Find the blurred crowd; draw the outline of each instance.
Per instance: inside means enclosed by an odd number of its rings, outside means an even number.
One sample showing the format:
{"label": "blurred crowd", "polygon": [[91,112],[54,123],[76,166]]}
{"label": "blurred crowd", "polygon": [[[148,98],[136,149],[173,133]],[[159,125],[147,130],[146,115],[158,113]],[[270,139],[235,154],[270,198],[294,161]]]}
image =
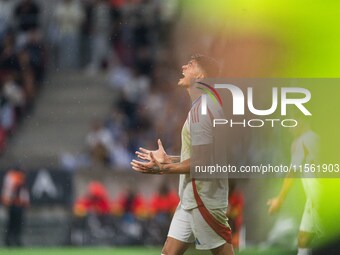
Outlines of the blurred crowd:
{"label": "blurred crowd", "polygon": [[55,71],[64,70],[78,70],[90,75],[106,72],[115,97],[110,114],[105,120],[95,120],[86,141],[87,148],[91,158],[112,167],[126,168],[134,155],[134,151],[141,145],[154,147],[154,144],[144,145],[145,141],[154,141],[161,137],[165,145],[172,152],[179,152],[179,141],[173,139],[172,133],[180,131],[180,126],[175,121],[167,122],[175,113],[179,124],[185,112],[181,93],[174,90],[181,72],[172,51],[172,37],[174,25],[180,9],[178,0],[61,0],[53,2],[48,17],[43,12],[47,7],[38,0],[22,0],[12,1],[0,0],[0,153],[5,151],[7,138],[13,134],[20,120],[32,110],[37,93],[44,80],[48,54],[49,65],[55,65]]}
{"label": "blurred crowd", "polygon": [[[74,215],[74,219],[71,231],[71,244],[76,245],[91,244],[88,242],[107,242],[111,244],[161,244],[166,235],[172,216],[176,209],[179,202],[178,196],[176,192],[170,189],[166,183],[161,184],[158,190],[148,199],[144,198],[135,188],[131,187],[119,194],[114,200],[110,200],[106,187],[101,183],[97,181],[91,181],[87,188],[86,194],[75,201],[73,211]],[[144,236],[148,236],[148,238],[141,238]]]}
{"label": "blurred crowd", "polygon": [[178,6],[178,0],[163,1],[159,0],[61,0],[57,2],[49,28],[49,36],[51,43],[55,46],[57,53],[57,65],[63,70],[76,69],[86,64],[86,70],[89,74],[93,74],[113,64],[120,63],[127,66],[137,66],[143,74],[150,75],[155,55],[160,45],[168,41],[168,35],[177,14]]}
{"label": "blurred crowd", "polygon": [[[116,95],[112,106],[110,115],[104,120],[96,120],[92,123],[90,131],[86,139],[87,148],[93,160],[97,161],[114,168],[121,169],[130,169],[129,164],[139,146],[154,148],[156,144],[150,143],[158,138],[162,139],[169,153],[179,152],[179,141],[173,139],[173,133],[179,133],[181,127],[180,123],[185,117],[185,106],[183,102],[183,92],[175,89],[181,69],[177,64],[171,48],[174,22],[178,13],[178,5],[177,0],[166,1],[138,0],[128,1],[110,1],[113,7],[111,16],[114,26],[110,27],[112,31],[105,36],[101,33],[97,33],[95,29],[88,29],[93,32],[92,49],[98,49],[92,52],[92,56],[87,71],[91,73],[96,72],[101,67],[109,66],[108,76],[111,87]],[[112,50],[100,53],[98,46],[103,39],[111,36]],[[99,12],[99,5],[106,1],[97,1],[97,6],[93,7],[93,23],[97,24],[95,12]],[[148,140],[150,144],[143,144]],[[179,121],[173,121],[174,117]],[[110,58],[105,60],[105,56]]]}
{"label": "blurred crowd", "polygon": [[[0,0],[0,153],[5,151],[7,138],[14,133],[21,119],[31,113],[40,87],[46,79],[46,70],[50,67],[56,67],[53,71],[79,71],[79,75],[107,75],[110,87],[114,96],[109,115],[105,119],[93,120],[90,130],[86,138],[86,158],[114,169],[131,169],[129,164],[138,147],[155,148],[157,138],[161,138],[169,154],[180,151],[180,139],[175,140],[172,133],[179,133],[187,111],[183,91],[175,89],[181,72],[172,50],[172,37],[174,24],[179,11],[178,0],[62,0],[50,2],[53,6],[50,15],[46,19],[44,2],[37,0]],[[111,199],[104,185],[97,182],[90,182],[85,195],[75,201],[73,209],[74,220],[70,238],[71,244],[83,244],[106,238],[110,244],[136,244],[140,243],[157,244],[163,243],[173,214],[178,204],[178,195],[165,184],[160,186],[158,191],[148,199],[135,189],[131,188]]]}
{"label": "blurred crowd", "polygon": [[91,125],[91,129],[86,138],[86,143],[87,149],[93,160],[116,169],[125,169],[130,168],[130,161],[135,156],[135,152],[140,146],[152,149],[156,149],[156,142],[159,137],[162,140],[168,154],[178,153],[180,150],[180,142],[179,138],[176,140],[173,134],[179,134],[181,130],[182,124],[186,117],[188,104],[185,99],[186,95],[183,90],[176,88],[179,71],[174,70],[167,64],[158,62],[152,76],[141,75],[135,68],[131,70],[126,67],[118,66],[111,71],[110,81],[117,96],[112,105],[110,114],[105,120],[94,120]]}
{"label": "blurred crowd", "polygon": [[[186,116],[185,92],[176,89],[178,79],[181,75],[181,70],[173,53],[172,40],[175,22],[179,12],[179,0],[173,0],[164,1],[158,0],[89,0],[85,1],[65,0],[58,2],[50,32],[50,37],[57,50],[57,65],[62,69],[76,69],[83,65],[84,75],[107,75],[114,97],[109,116],[105,119],[93,120],[88,134],[85,139],[86,153],[79,156],[67,155],[62,156],[62,166],[69,169],[76,169],[80,166],[87,166],[93,162],[98,162],[106,166],[117,169],[126,169],[130,168],[129,164],[139,146],[155,148],[157,138],[161,138],[169,153],[178,153],[181,141],[173,139],[173,133],[180,133],[181,125]],[[88,60],[84,60],[88,54]]]}
{"label": "blurred crowd", "polygon": [[41,35],[40,8],[34,1],[26,0],[19,1],[14,4],[10,1],[1,0],[0,3],[0,154],[5,151],[8,138],[14,133],[19,122],[25,114],[29,113],[32,108],[39,89],[42,84],[45,74],[45,65],[46,61],[45,52],[45,43]]}

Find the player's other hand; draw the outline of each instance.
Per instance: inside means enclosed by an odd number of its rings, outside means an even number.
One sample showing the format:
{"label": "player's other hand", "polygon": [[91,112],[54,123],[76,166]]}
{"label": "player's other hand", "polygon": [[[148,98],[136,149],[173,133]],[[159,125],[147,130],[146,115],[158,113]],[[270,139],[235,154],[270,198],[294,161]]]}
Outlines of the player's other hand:
{"label": "player's other hand", "polygon": [[163,164],[166,163],[171,163],[171,159],[170,158],[165,151],[161,141],[162,140],[158,139],[158,149],[156,150],[149,150],[141,147],[138,149],[140,150],[135,152],[138,158],[143,159],[141,160],[151,161],[151,156],[150,154],[152,153],[156,161]]}
{"label": "player's other hand", "polygon": [[163,174],[165,173],[163,165],[158,161],[157,161],[152,152],[150,152],[150,161],[146,162],[144,162],[136,160],[132,160],[131,165],[133,170],[137,171],[138,172],[150,174]]}
{"label": "player's other hand", "polygon": [[277,197],[275,198],[273,198],[267,201],[267,205],[269,206],[268,211],[269,214],[271,215],[279,211],[281,207],[282,203],[281,199]]}

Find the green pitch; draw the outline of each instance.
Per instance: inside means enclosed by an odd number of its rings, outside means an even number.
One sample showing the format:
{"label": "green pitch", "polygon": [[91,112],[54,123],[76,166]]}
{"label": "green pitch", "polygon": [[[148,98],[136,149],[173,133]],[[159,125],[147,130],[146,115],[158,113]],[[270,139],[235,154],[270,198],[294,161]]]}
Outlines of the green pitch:
{"label": "green pitch", "polygon": [[68,248],[32,248],[10,249],[0,249],[0,254],[3,255],[62,255],[127,255],[131,254],[138,255],[159,255],[160,248],[146,248],[142,247],[130,248],[110,248],[112,247],[104,248],[87,248],[89,247],[81,248],[75,248],[72,247]]}
{"label": "green pitch", "polygon": [[[89,248],[71,248],[34,248],[8,249],[0,248],[0,254],[3,255],[160,255],[161,247],[154,247],[150,248],[144,247],[137,247],[115,248],[111,247],[103,248],[99,247]],[[239,253],[235,253],[238,255],[290,255],[295,253],[289,252],[284,252],[277,250],[265,250],[251,249],[247,249]],[[192,248],[193,249],[188,250],[185,255],[201,255],[212,254],[209,252],[198,251]]]}

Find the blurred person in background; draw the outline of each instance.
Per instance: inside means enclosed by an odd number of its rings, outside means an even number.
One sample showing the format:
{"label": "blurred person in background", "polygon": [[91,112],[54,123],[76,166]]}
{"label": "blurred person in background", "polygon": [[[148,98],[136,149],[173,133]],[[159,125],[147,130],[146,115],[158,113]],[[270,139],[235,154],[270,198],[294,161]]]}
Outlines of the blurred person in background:
{"label": "blurred person in background", "polygon": [[86,144],[90,154],[91,158],[96,162],[106,165],[108,165],[113,162],[112,154],[114,149],[114,143],[113,138],[111,133],[104,125],[100,120],[95,120],[92,122],[91,131],[87,135],[86,140]]}
{"label": "blurred person in background", "polygon": [[164,243],[171,221],[172,217],[175,212],[179,202],[179,198],[176,191],[170,189],[168,183],[164,181],[159,187],[157,193],[153,194],[150,200],[150,214],[151,218],[149,223],[153,229],[157,230],[158,239],[156,235],[155,237],[156,240],[159,239],[159,244]]}
{"label": "blurred person in background", "polygon": [[13,2],[9,0],[0,0],[0,41],[1,41],[5,33],[11,28],[13,19]]}
{"label": "blurred person in background", "polygon": [[116,57],[114,60],[117,62],[114,64],[120,63],[123,59],[123,49],[124,45],[122,43],[122,7],[125,1],[126,0],[112,0],[110,1],[111,9],[111,20],[113,21],[111,25],[110,38],[110,43],[114,50],[114,52]]}
{"label": "blurred person in background", "polygon": [[45,67],[46,63],[45,52],[45,48],[40,31],[36,30],[31,30],[28,34],[26,44],[19,50],[17,54],[18,58],[18,70],[17,79],[19,82],[25,93],[25,98],[26,102],[25,109],[29,112],[33,109],[34,101],[38,90],[42,84],[45,76]]}
{"label": "blurred person in background", "polygon": [[75,201],[73,208],[73,212],[74,216],[72,225],[71,230],[71,243],[76,244],[92,243],[93,240],[98,239],[102,239],[109,235],[110,231],[110,203],[108,193],[106,188],[101,182],[97,181],[91,181],[88,185],[86,190],[86,194]]}
{"label": "blurred person in background", "polygon": [[[150,0],[140,0],[136,2],[137,10],[135,14],[135,22],[133,30],[133,44],[135,49],[138,50],[138,48],[143,46],[147,46],[151,47],[156,46],[157,40],[156,35],[155,37],[156,31],[156,9],[155,2]],[[135,52],[134,57],[135,57],[137,52]]]}
{"label": "blurred person in background", "polygon": [[0,43],[1,43],[0,47],[0,66],[1,74],[10,71],[16,71],[18,67],[18,61],[17,57],[15,43],[16,45],[16,38],[15,33],[11,32],[7,32],[2,39]]}
{"label": "blurred person in background", "polygon": [[105,122],[105,123],[107,127],[110,131],[114,140],[118,139],[121,137],[126,135],[126,130],[128,127],[128,116],[123,113],[121,109],[119,109],[116,107],[112,107],[111,110],[110,117],[109,115]]}
{"label": "blurred person in background", "polygon": [[125,171],[127,170],[132,158],[133,158],[132,154],[128,150],[128,145],[129,140],[127,135],[125,134],[120,137],[114,141],[114,148],[112,152],[112,156],[113,158],[111,164],[115,169],[116,170],[121,170]]}
{"label": "blurred person in background", "polygon": [[87,190],[85,196],[78,198],[75,203],[73,211],[76,216],[84,216],[90,213],[92,213],[98,215],[105,215],[110,213],[110,204],[108,195],[105,186],[101,183],[97,181],[91,181],[87,187]]}
{"label": "blurred person in background", "polygon": [[8,137],[14,134],[18,125],[24,116],[32,110],[37,93],[36,92],[43,83],[46,62],[45,59],[44,42],[41,35],[40,24],[40,5],[35,0],[20,0],[16,1],[4,0],[0,0],[0,154],[5,151]]}
{"label": "blurred person in background", "polygon": [[22,246],[22,241],[21,239],[24,222],[24,217],[25,209],[29,204],[29,194],[26,188],[26,179],[25,172],[18,168],[14,168],[9,170],[6,174],[4,178],[2,192],[2,203],[7,209],[7,219],[5,241],[5,246]]}
{"label": "blurred person in background", "polygon": [[3,36],[0,41],[0,139],[0,153],[4,152],[6,148],[6,143],[8,135],[12,133],[14,129],[15,125],[16,117],[16,112],[15,105],[21,105],[23,99],[22,94],[23,91],[21,87],[16,81],[15,79],[18,68],[18,58],[14,47],[15,41],[15,35],[10,32],[6,32]]}
{"label": "blurred person in background", "polygon": [[94,74],[100,70],[101,70],[103,66],[108,64],[108,59],[114,57],[110,55],[114,54],[113,53],[110,46],[110,36],[112,21],[111,7],[108,0],[95,0],[91,10],[91,23],[90,27],[91,53],[91,58],[90,63],[87,70],[90,74]]}
{"label": "blurred person in background", "polygon": [[163,44],[171,46],[172,33],[172,29],[177,16],[179,7],[178,0],[166,0],[168,1],[157,0],[160,23],[158,27],[158,28],[160,36],[160,40]]}
{"label": "blurred person in background", "polygon": [[41,12],[40,7],[35,1],[31,0],[22,0],[15,6],[14,13],[14,17],[16,22],[15,26],[17,33],[17,42],[18,46],[20,46],[24,45],[27,41],[27,37],[29,32],[32,30],[40,29],[40,16]]}
{"label": "blurred person in background", "polygon": [[137,190],[136,185],[132,186],[130,185],[116,197],[116,199],[112,201],[112,205],[111,209],[114,216],[116,216],[117,228],[119,230],[120,236],[126,238],[125,242],[130,245],[143,244],[143,234],[146,230],[148,221],[147,220],[149,215],[146,201],[141,193]]}
{"label": "blurred person in background", "polygon": [[147,45],[144,45],[137,48],[136,47],[135,65],[139,73],[146,76],[151,77],[153,76],[153,72],[155,63],[154,56],[152,51],[152,47]]}
{"label": "blurred person in background", "polygon": [[121,55],[122,59],[121,60],[123,65],[130,66],[133,64],[134,58],[133,60],[134,54],[134,30],[136,26],[137,22],[138,4],[137,5],[138,0],[125,0],[123,5],[121,7],[121,28],[120,26],[121,34]]}
{"label": "blurred person in background", "polygon": [[23,108],[25,104],[25,92],[22,86],[19,85],[15,79],[15,77],[13,73],[8,73],[5,77],[3,81],[4,81],[3,86],[3,93],[11,109],[11,116],[8,116],[8,121],[10,120],[6,127],[9,133],[13,132],[14,131],[16,119],[22,115]]}
{"label": "blurred person in background", "polygon": [[82,6],[78,1],[72,0],[61,0],[55,10],[55,20],[57,27],[59,35],[58,36],[58,52],[59,58],[58,64],[60,69],[65,70],[76,69],[79,67],[80,55],[80,39],[81,27],[85,17],[85,13]]}
{"label": "blurred person in background", "polygon": [[232,231],[233,229],[232,243],[235,249],[239,248],[240,240],[240,236],[243,224],[244,199],[242,192],[238,191],[236,187],[237,183],[235,179],[230,179],[229,182],[229,195],[228,202],[229,200],[227,215]]}
{"label": "blurred person in background", "polygon": [[0,126],[2,131],[3,137],[13,134],[18,123],[26,113],[31,110],[35,99],[38,86],[42,84],[45,68],[44,45],[40,36],[40,32],[36,29],[31,29],[26,34],[26,43],[19,47],[15,47],[16,43],[16,34],[11,31],[6,32],[0,40],[0,92],[1,96],[0,111]]}
{"label": "blurred person in background", "polygon": [[155,216],[153,217],[158,217],[158,216],[162,217],[164,216],[168,217],[173,215],[176,210],[177,207],[179,202],[179,198],[177,192],[171,190],[167,182],[164,181],[159,187],[158,192],[152,195],[150,202],[151,215]]}
{"label": "blurred person in background", "polygon": [[137,104],[142,101],[146,97],[149,92],[151,82],[148,76],[141,73],[138,68],[134,67],[136,68],[132,68],[131,76],[129,81],[122,87],[122,91],[124,94],[124,98],[128,99],[127,100],[133,104]]}
{"label": "blurred person in background", "polygon": [[[26,43],[23,48],[24,51],[27,52],[29,61],[30,69],[29,71],[33,72],[32,74],[37,82],[39,86],[40,85],[44,78],[45,72],[45,64],[46,60],[45,53],[45,49],[43,41],[41,32],[38,30],[31,30],[28,34],[28,38]],[[22,71],[26,71],[24,68]]]}
{"label": "blurred person in background", "polygon": [[[294,137],[294,140],[291,146],[291,165],[298,169],[302,166],[307,168],[304,174],[303,172],[300,177],[304,191],[306,196],[306,200],[304,210],[299,228],[298,239],[298,250],[297,255],[312,255],[312,246],[315,239],[323,235],[323,231],[319,214],[320,208],[320,180],[315,175],[316,171],[309,171],[308,166],[312,167],[319,162],[320,137],[312,130],[308,121],[304,118],[293,114],[294,118],[298,120],[299,124],[298,126],[290,129]],[[269,214],[277,213],[280,209],[294,183],[296,178],[292,178],[297,174],[289,172],[283,182],[282,186],[278,195],[267,202]]]}
{"label": "blurred person in background", "polygon": [[119,215],[119,214],[123,217],[123,221],[130,222],[132,222],[139,218],[145,218],[147,215],[147,210],[146,202],[142,195],[138,192],[136,190],[134,187],[128,187],[125,191],[118,195],[118,197],[112,204],[112,209],[115,213]]}

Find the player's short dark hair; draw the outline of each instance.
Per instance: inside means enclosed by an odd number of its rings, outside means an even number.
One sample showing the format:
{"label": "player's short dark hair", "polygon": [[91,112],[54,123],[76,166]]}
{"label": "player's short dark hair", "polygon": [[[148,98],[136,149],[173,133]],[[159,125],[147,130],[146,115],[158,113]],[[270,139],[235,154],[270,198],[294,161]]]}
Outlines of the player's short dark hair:
{"label": "player's short dark hair", "polygon": [[219,75],[220,71],[220,66],[219,64],[214,58],[203,55],[198,53],[191,56],[191,60],[195,60],[197,63],[203,70],[206,73],[207,77],[216,77]]}

